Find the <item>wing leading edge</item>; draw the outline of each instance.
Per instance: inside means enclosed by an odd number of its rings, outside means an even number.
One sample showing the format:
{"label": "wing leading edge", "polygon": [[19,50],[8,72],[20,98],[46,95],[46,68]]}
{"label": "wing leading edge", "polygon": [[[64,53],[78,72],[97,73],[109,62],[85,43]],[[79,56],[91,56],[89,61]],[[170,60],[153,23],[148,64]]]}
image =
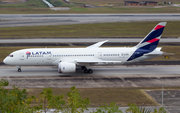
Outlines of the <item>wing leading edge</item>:
{"label": "wing leading edge", "polygon": [[87,48],[98,48],[103,44],[109,40],[105,40],[105,41],[98,42],[90,46],[86,47]]}

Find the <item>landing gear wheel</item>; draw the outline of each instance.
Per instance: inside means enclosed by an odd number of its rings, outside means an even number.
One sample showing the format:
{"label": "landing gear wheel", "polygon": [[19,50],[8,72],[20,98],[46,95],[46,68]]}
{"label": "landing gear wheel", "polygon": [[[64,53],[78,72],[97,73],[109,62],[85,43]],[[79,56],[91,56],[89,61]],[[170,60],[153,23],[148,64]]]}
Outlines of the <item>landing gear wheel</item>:
{"label": "landing gear wheel", "polygon": [[88,70],[86,69],[84,69],[84,73],[87,74],[88,72]]}
{"label": "landing gear wheel", "polygon": [[93,72],[92,68],[91,70],[90,68],[88,71],[89,74],[92,74]]}
{"label": "landing gear wheel", "polygon": [[93,70],[91,69],[85,69],[84,72],[86,75],[87,73],[92,74],[93,72]]}
{"label": "landing gear wheel", "polygon": [[18,68],[18,72],[21,72],[21,68]]}

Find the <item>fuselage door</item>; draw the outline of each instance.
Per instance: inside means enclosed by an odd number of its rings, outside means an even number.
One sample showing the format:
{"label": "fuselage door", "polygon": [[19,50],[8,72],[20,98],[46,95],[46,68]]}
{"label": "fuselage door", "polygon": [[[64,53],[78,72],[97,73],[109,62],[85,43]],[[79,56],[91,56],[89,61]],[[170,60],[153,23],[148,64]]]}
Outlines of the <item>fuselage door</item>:
{"label": "fuselage door", "polygon": [[98,52],[98,58],[101,59],[102,59],[102,53],[100,52]]}
{"label": "fuselage door", "polygon": [[20,60],[24,60],[25,56],[24,53],[20,53],[20,57],[19,55],[20,59]]}
{"label": "fuselage door", "polygon": [[47,56],[47,60],[51,60],[51,56],[53,55],[50,54],[48,55]]}

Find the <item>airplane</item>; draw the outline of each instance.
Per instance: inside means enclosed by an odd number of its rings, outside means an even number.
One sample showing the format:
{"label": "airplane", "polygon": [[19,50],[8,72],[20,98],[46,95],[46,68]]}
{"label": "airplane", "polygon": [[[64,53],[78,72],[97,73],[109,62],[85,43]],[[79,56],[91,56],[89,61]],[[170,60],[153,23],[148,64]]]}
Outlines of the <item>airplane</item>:
{"label": "airplane", "polygon": [[166,22],[160,22],[160,23],[156,25],[144,39],[135,46],[133,47],[99,47],[103,44],[109,40],[99,42],[85,48],[42,48],[26,49],[18,50],[13,52],[3,60],[4,63],[8,65],[13,65],[17,67],[18,68],[18,72],[21,72],[21,66],[57,66],[58,68],[58,72],[61,73],[71,73],[76,72],[76,69],[80,67],[84,70],[84,73],[86,73],[92,74],[94,70],[90,69],[90,66],[97,65],[109,65],[109,64],[113,65],[118,64],[118,65],[130,63],[137,62],[163,55],[163,52],[161,51],[161,47],[157,47],[161,37],[163,31],[166,24]]}

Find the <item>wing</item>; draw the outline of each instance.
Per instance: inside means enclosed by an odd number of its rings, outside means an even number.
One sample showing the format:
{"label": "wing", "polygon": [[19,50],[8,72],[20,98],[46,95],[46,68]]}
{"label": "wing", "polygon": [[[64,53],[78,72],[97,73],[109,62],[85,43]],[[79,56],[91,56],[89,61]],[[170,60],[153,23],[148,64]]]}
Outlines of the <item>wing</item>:
{"label": "wing", "polygon": [[107,60],[95,59],[64,59],[60,61],[65,62],[72,62],[77,64],[78,65],[91,64],[118,64],[122,62],[120,61],[111,61]]}
{"label": "wing", "polygon": [[87,48],[98,48],[103,44],[109,40],[105,40],[105,41],[98,42],[90,46],[86,47]]}
{"label": "wing", "polygon": [[78,60],[74,62],[81,63],[106,63],[106,64],[110,63],[114,64],[119,63],[121,63],[121,61],[111,61],[97,60]]}

